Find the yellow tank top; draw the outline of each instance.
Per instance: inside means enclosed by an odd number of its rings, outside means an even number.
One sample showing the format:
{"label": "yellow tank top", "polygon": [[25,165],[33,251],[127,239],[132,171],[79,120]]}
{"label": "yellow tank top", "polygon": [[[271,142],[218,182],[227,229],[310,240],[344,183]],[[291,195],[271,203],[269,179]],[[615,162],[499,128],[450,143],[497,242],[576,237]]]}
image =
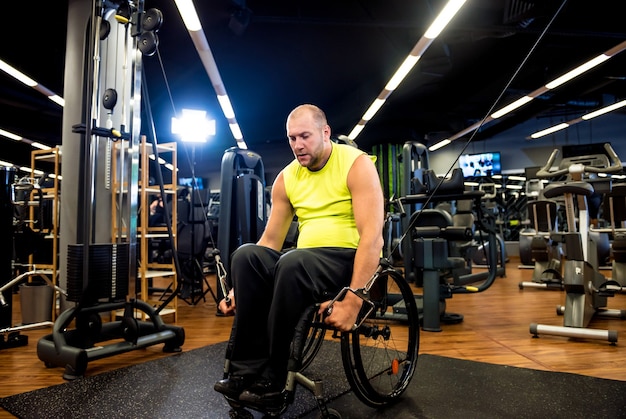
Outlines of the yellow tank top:
{"label": "yellow tank top", "polygon": [[298,248],[329,247],[357,248],[359,241],[359,236],[353,215],[351,195],[347,185],[348,172],[357,158],[365,153],[357,148],[347,145],[333,143],[330,158],[324,167],[318,171],[313,172],[301,166],[296,159],[284,168],[283,172],[284,182],[287,196],[295,210],[299,225]]}

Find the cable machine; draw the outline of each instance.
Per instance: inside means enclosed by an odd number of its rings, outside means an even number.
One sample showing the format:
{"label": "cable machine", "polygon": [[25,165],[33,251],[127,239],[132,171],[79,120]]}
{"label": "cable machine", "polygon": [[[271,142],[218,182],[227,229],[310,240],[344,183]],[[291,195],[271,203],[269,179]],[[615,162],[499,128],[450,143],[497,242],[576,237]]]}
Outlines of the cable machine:
{"label": "cable machine", "polygon": [[[41,338],[37,346],[38,357],[49,367],[65,366],[64,379],[73,379],[84,375],[88,362],[94,360],[162,343],[166,352],[178,352],[184,341],[184,330],[176,326],[165,325],[159,314],[159,310],[136,298],[137,264],[137,227],[140,118],[142,75],[142,55],[154,54],[161,17],[159,10],[144,11],[144,1],[92,1],[70,0],[68,6],[68,28],[64,94],[66,102],[63,118],[63,160],[69,163],[62,165],[63,197],[61,204],[60,267],[60,284],[67,292],[66,300],[61,301],[62,312],[55,321],[52,333]],[[113,190],[111,178],[121,179],[119,190]],[[119,153],[114,174],[112,161],[114,153]],[[106,317],[121,312],[122,316],[105,322]]]}
{"label": "cable machine", "polygon": [[[406,142],[403,147],[402,154],[402,190],[401,197],[409,196],[425,192],[421,183],[414,182],[414,179],[422,179],[425,171],[429,169],[428,149],[423,144],[416,142]],[[403,240],[401,244],[405,270],[406,279],[410,282],[418,282],[415,273],[415,260],[412,243],[408,240]],[[403,233],[408,230],[410,221],[413,214],[421,209],[423,205],[421,202],[411,202],[404,206],[405,216],[401,217],[401,225]]]}

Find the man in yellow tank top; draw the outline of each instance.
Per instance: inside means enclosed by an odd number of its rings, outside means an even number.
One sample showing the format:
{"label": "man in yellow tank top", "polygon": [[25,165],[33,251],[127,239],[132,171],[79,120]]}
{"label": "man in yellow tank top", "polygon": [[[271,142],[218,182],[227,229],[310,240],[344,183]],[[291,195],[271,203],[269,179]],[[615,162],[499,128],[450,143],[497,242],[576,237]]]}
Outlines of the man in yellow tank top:
{"label": "man in yellow tank top", "polygon": [[[245,244],[234,252],[231,259],[231,276],[234,286],[229,294],[230,304],[220,301],[220,311],[235,314],[229,352],[230,376],[215,383],[214,389],[230,398],[263,408],[284,404],[284,389],[290,345],[296,324],[307,307],[322,302],[320,312],[324,311],[329,302],[343,287],[362,288],[376,270],[383,245],[384,201],[379,177],[372,160],[363,152],[352,146],[332,142],[330,126],[323,111],[316,106],[305,104],[297,107],[288,116],[286,126],[289,143],[295,159],[280,172],[272,186],[272,206],[266,229],[256,244]],[[343,301],[335,303],[325,322],[341,330],[349,331],[355,323],[363,300],[348,292]],[[299,224],[297,247],[282,253],[283,244],[295,215]]]}

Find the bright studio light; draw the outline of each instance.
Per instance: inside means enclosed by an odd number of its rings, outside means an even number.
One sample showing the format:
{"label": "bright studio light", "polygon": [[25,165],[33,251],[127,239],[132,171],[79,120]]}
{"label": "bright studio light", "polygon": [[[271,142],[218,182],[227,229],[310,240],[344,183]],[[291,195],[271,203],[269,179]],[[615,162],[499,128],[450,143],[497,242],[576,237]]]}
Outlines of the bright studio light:
{"label": "bright studio light", "polygon": [[215,120],[208,120],[206,117],[206,111],[183,109],[181,118],[172,117],[172,121],[171,130],[172,134],[179,135],[183,142],[202,143],[206,142],[209,136],[214,136],[216,133],[216,125]]}

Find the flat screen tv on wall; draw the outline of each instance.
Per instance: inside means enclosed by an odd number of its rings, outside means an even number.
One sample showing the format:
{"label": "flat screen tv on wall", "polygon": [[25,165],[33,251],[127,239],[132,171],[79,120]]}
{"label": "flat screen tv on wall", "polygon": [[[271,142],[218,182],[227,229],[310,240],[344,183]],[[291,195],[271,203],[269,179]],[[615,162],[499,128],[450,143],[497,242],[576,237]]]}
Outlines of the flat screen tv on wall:
{"label": "flat screen tv on wall", "polygon": [[485,152],[487,153],[464,154],[459,157],[459,166],[462,170],[464,177],[474,177],[491,176],[501,174],[501,157],[499,152]]}
{"label": "flat screen tv on wall", "polygon": [[204,179],[200,177],[196,177],[195,180],[195,184],[194,182],[194,178],[192,177],[179,177],[178,180],[178,184],[181,186],[186,186],[190,188],[193,188],[197,190],[203,190],[204,188]]}

